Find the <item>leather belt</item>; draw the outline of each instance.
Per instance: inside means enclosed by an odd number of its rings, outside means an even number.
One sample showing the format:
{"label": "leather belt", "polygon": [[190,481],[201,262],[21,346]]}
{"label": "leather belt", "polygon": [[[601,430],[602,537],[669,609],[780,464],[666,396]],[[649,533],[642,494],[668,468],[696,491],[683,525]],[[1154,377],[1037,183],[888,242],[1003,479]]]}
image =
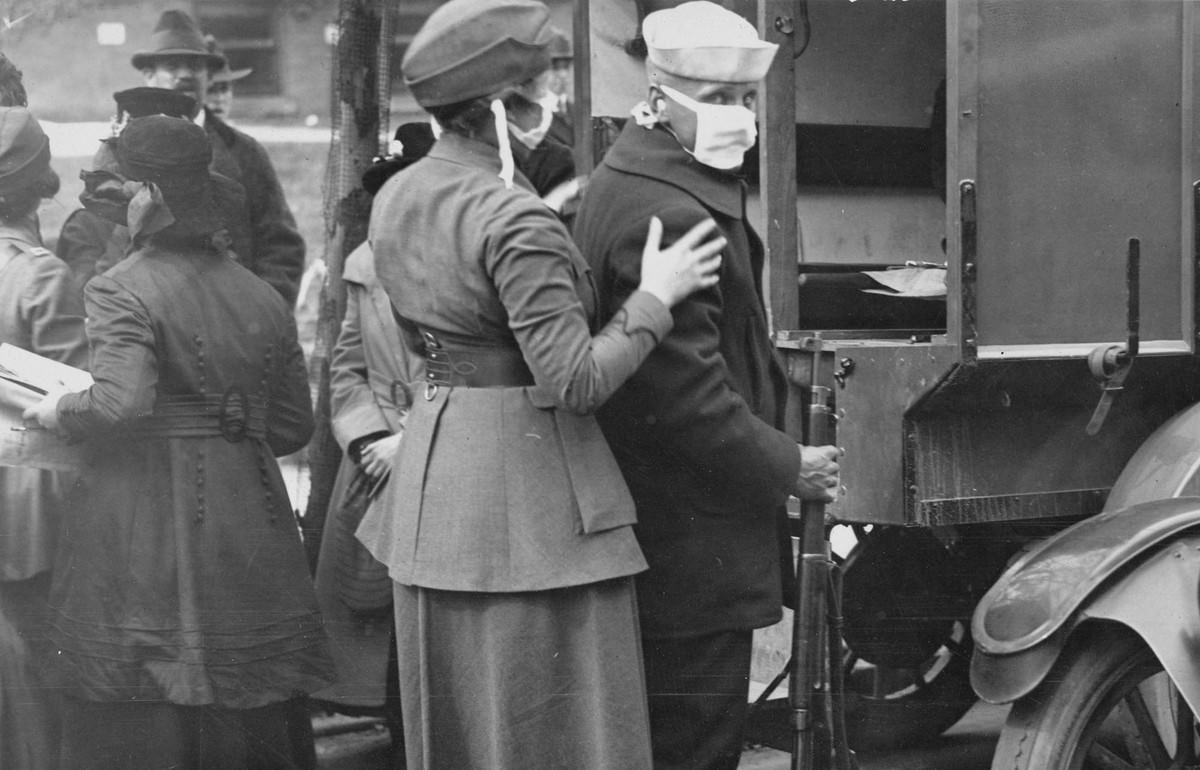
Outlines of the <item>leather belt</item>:
{"label": "leather belt", "polygon": [[430,390],[436,386],[487,388],[533,386],[535,382],[519,348],[511,347],[476,345],[471,346],[448,344],[442,335],[422,328],[420,334],[424,344],[426,375],[426,397],[430,398]]}
{"label": "leather belt", "polygon": [[265,439],[267,434],[267,401],[262,396],[245,394],[239,390],[229,389],[222,395],[202,395],[161,397],[157,400],[152,414],[135,420],[130,428],[136,435],[146,437],[188,438],[220,436],[233,443],[249,438],[259,440]]}

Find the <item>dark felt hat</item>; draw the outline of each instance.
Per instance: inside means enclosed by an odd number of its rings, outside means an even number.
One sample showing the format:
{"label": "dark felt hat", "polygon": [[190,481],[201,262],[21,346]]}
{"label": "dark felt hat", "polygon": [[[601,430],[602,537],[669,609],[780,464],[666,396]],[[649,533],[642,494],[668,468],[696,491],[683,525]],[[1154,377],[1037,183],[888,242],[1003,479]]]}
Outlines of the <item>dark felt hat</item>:
{"label": "dark felt hat", "polygon": [[527,80],[550,67],[549,45],[553,35],[548,7],[536,0],[450,0],[432,13],[410,43],[401,65],[404,80],[418,103],[425,108],[454,104],[490,94],[510,85]]}
{"label": "dark felt hat", "polygon": [[215,206],[209,168],[212,152],[207,133],[190,120],[161,115],[131,119],[116,141],[115,150],[120,172],[127,179],[152,182],[159,187],[167,204],[175,218],[196,234],[212,233],[224,226]]}
{"label": "dark felt hat", "polygon": [[152,50],[136,52],[132,58],[132,65],[138,69],[152,67],[155,60],[167,56],[191,55],[204,58],[209,67],[215,69],[225,65],[224,57],[211,53],[206,46],[203,34],[195,21],[183,10],[168,10],[163,12],[152,34]]}
{"label": "dark felt hat", "polygon": [[220,83],[237,81],[244,78],[253,72],[252,68],[231,69],[228,64],[228,60],[215,37],[210,34],[205,34],[205,41],[208,52],[220,57],[222,62],[220,67],[210,71],[210,83]]}
{"label": "dark felt hat", "polygon": [[570,35],[559,28],[555,27],[552,32],[551,42],[549,47],[551,59],[554,60],[573,59],[573,43]]}
{"label": "dark felt hat", "polygon": [[26,188],[50,168],[50,157],[49,140],[32,114],[25,107],[0,107],[0,197]]}
{"label": "dark felt hat", "polygon": [[386,181],[392,176],[426,155],[436,141],[430,126],[427,122],[411,122],[400,125],[393,138],[403,146],[400,154],[377,159],[364,173],[362,177],[363,188],[371,195],[376,194]]}
{"label": "dark felt hat", "polygon": [[159,114],[190,119],[196,112],[196,101],[191,95],[170,89],[146,86],[140,86],[116,92],[112,94],[117,106],[118,119],[124,116],[135,118]]}

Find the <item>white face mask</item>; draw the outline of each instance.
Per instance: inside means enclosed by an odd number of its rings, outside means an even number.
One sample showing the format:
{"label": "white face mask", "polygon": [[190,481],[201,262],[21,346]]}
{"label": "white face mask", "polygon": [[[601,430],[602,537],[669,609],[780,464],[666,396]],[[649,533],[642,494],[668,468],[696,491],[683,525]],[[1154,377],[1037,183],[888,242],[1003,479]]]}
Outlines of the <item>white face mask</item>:
{"label": "white face mask", "polygon": [[732,170],[742,166],[744,154],[753,146],[757,135],[754,112],[740,105],[715,105],[699,102],[669,86],[659,84],[659,88],[674,101],[696,114],[696,133],[694,149],[684,148],[702,164],[721,170]]}
{"label": "white face mask", "polygon": [[512,137],[531,150],[537,148],[547,135],[552,122],[557,104],[557,96],[550,92],[546,92],[531,101],[540,108],[539,124],[535,127],[526,131],[510,121],[509,128]]}

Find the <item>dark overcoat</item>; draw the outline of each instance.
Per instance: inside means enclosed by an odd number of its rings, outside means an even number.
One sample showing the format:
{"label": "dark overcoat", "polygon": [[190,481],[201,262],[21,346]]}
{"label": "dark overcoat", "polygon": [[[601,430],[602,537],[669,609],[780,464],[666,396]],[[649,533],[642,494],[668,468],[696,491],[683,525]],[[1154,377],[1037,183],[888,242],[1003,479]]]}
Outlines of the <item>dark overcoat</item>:
{"label": "dark overcoat", "polygon": [[762,299],[763,248],[745,218],[745,187],[738,178],[696,163],[663,127],[643,128],[630,121],[590,180],[575,226],[575,239],[592,266],[602,299],[602,321],[615,312],[638,283],[644,238],[652,215],[661,218],[667,245],[706,217],[714,218],[727,241],[717,286],[692,295],[673,308],[674,328],[626,383],[597,414],[636,501],[638,518],[636,533],[651,569],[637,578],[643,634],[652,637],[681,637],[766,626],[780,618],[782,577],[792,570],[783,507],[799,471],[798,445],[781,430],[787,384],[770,336]]}
{"label": "dark overcoat", "polygon": [[226,255],[191,247],[150,245],[142,247],[87,286],[86,297],[93,387],[63,397],[57,409],[62,429],[94,450],[72,497],[54,567],[50,622],[72,695],[90,700],[162,699],[179,705],[251,708],[282,701],[326,685],[331,668],[299,532],[275,457],[304,447],[313,427],[306,371],[290,309],[273,289]]}
{"label": "dark overcoat", "polygon": [[213,153],[210,170],[241,183],[245,191],[251,241],[248,254],[239,254],[239,261],[277,290],[291,306],[295,303],[305,263],[305,244],[284,194],[276,172],[265,149],[253,138],[206,112],[205,127],[211,141]]}

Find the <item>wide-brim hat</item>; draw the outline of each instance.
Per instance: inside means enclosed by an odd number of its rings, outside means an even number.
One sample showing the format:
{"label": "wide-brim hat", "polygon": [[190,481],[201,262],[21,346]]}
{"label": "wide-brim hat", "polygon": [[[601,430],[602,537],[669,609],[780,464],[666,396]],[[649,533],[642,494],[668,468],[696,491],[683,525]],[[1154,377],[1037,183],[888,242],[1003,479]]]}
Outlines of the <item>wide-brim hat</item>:
{"label": "wide-brim hat", "polygon": [[232,82],[243,79],[253,72],[252,68],[229,69],[226,65],[226,67],[211,74],[210,77],[210,84],[215,83]]}
{"label": "wide-brim hat", "polygon": [[401,65],[404,81],[418,103],[425,108],[449,105],[488,95],[537,75],[550,67],[549,47],[553,34],[548,7],[536,0],[451,0],[432,13],[410,43]]}
{"label": "wide-brim hat", "polygon": [[222,63],[219,68],[211,71],[209,77],[210,83],[224,83],[236,81],[245,78],[253,72],[252,68],[231,69],[224,51],[214,36],[207,33],[204,37],[206,48],[210,54],[220,57]]}
{"label": "wide-brim hat", "polygon": [[224,224],[215,204],[209,168],[212,152],[207,133],[192,121],[164,115],[153,115],[130,120],[115,142],[115,153],[121,175],[133,181],[153,182],[162,192],[164,200],[176,220],[196,234],[208,234],[223,228]]}
{"label": "wide-brim hat", "polygon": [[133,67],[140,69],[153,66],[155,60],[168,56],[192,56],[203,57],[209,69],[216,69],[225,65],[224,57],[211,53],[206,47],[204,37],[198,25],[186,12],[179,10],[169,10],[163,12],[152,34],[152,49],[144,51],[136,52],[131,59]]}
{"label": "wide-brim hat", "polygon": [[25,107],[0,107],[0,197],[25,189],[49,170],[51,157],[48,138],[33,115]]}
{"label": "wide-brim hat", "polygon": [[779,46],[760,39],[754,26],[741,16],[707,0],[692,0],[674,7],[649,13],[642,22],[642,29],[649,63],[657,70],[679,77],[708,82],[735,83],[757,82],[765,76]]}

